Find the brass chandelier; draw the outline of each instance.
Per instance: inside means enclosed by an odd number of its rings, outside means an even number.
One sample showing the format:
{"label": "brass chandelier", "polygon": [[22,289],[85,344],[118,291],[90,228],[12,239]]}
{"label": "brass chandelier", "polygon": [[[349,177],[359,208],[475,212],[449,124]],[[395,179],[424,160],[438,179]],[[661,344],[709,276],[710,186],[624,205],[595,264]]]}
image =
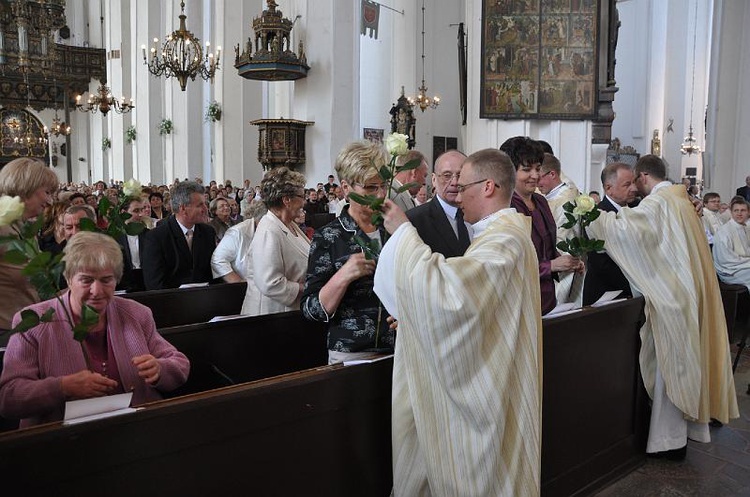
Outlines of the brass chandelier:
{"label": "brass chandelier", "polygon": [[152,74],[158,77],[163,76],[167,78],[176,77],[183,92],[186,88],[188,78],[194,81],[199,74],[202,79],[213,81],[216,72],[219,68],[221,55],[221,46],[217,47],[217,54],[209,53],[210,43],[206,41],[206,52],[205,57],[199,39],[186,29],[186,16],[184,12],[185,5],[183,0],[181,3],[180,28],[169,35],[161,48],[161,57],[157,54],[158,38],[154,38],[153,45],[150,50],[150,61],[147,57],[145,44],[141,46],[143,54],[144,63]]}
{"label": "brass chandelier", "polygon": [[423,113],[428,108],[437,108],[440,102],[440,98],[438,96],[430,97],[426,94],[428,89],[425,83],[425,45],[424,41],[425,33],[425,2],[422,0],[422,30],[421,34],[422,48],[421,56],[422,60],[422,77],[421,86],[418,88],[419,92],[416,97],[409,98],[409,102],[412,106],[417,105]]}
{"label": "brass chandelier", "polygon": [[129,112],[135,107],[132,98],[130,99],[123,97],[119,100],[112,96],[110,89],[106,86],[106,82],[102,82],[99,87],[96,94],[89,94],[88,100],[85,104],[81,102],[82,96],[77,94],[76,98],[75,107],[82,112],[89,112],[93,113],[100,112],[105,116],[111,109],[120,114]]}

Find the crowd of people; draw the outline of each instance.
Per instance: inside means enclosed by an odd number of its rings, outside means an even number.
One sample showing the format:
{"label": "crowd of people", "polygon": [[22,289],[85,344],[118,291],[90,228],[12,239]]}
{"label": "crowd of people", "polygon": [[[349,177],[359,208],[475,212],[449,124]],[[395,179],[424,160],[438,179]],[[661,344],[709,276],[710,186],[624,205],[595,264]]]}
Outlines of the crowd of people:
{"label": "crowd of people", "polygon": [[[311,189],[304,175],[284,167],[267,171],[259,185],[177,180],[171,185],[145,186],[133,195],[122,182],[59,185],[54,173],[33,159],[17,159],[0,171],[0,195],[17,196],[24,202],[23,222],[43,214],[46,221],[37,241],[45,251],[64,254],[63,298],[42,302],[18,265],[0,261],[0,330],[9,330],[20,321],[20,309],[55,310],[80,321],[83,303],[99,310],[99,318],[81,347],[50,322],[10,337],[0,384],[0,415],[22,418],[24,426],[60,418],[63,401],[133,391],[135,404],[152,400],[184,383],[190,367],[187,358],[159,337],[148,308],[115,296],[115,291],[156,290],[212,282],[248,282],[242,314],[255,315],[300,310],[306,319],[327,323],[329,364],[394,352],[393,445],[395,495],[419,495],[427,487],[442,495],[458,495],[468,487],[476,495],[538,495],[540,481],[541,435],[541,317],[565,301],[589,305],[609,290],[643,296],[647,305],[641,357],[642,377],[653,403],[647,452],[660,457],[683,458],[688,440],[710,441],[707,424],[712,418],[725,423],[738,415],[717,278],[750,287],[750,245],[748,241],[750,178],[726,207],[717,193],[706,193],[699,203],[685,186],[668,183],[664,161],[653,155],[642,156],[634,167],[621,163],[608,164],[602,171],[601,215],[583,234],[564,227],[564,205],[580,194],[547,143],[522,136],[507,139],[499,149],[486,149],[467,156],[453,149],[436,158],[432,174],[425,156],[415,149],[398,158],[398,164],[416,161],[420,165],[397,172],[390,192],[378,172],[390,159],[381,144],[353,141],[338,154],[334,174]],[[104,197],[126,214],[126,223],[143,223],[143,232],[112,237],[80,230],[84,217],[103,230],[109,221],[97,206]],[[572,235],[604,239],[606,250],[590,254],[587,260],[560,251],[556,244]],[[384,224],[376,224],[371,207],[349,200],[352,193],[383,198]]]}

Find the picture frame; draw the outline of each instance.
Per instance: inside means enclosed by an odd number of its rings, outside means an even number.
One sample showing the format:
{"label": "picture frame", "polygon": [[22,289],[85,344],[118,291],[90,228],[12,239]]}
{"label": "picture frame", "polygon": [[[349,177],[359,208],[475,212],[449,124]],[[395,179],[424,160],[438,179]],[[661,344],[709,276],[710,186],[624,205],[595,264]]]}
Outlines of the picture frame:
{"label": "picture frame", "polygon": [[482,9],[480,118],[519,119],[594,119],[598,110],[600,0],[483,0]]}

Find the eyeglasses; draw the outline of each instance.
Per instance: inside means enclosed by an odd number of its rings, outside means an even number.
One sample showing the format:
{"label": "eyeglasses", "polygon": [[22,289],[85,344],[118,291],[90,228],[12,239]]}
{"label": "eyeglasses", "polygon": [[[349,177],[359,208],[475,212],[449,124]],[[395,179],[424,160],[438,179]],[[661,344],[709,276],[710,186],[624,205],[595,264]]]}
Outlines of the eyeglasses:
{"label": "eyeglasses", "polygon": [[364,189],[367,194],[376,194],[379,190],[387,191],[387,184],[383,183],[377,184],[370,184],[354,183],[354,185],[359,186]]}
{"label": "eyeglasses", "polygon": [[454,178],[459,181],[460,175],[460,171],[458,172],[452,173],[448,172],[444,172],[440,174],[436,175],[444,182],[449,182],[453,180]]}
{"label": "eyeglasses", "polygon": [[479,184],[488,181],[488,177],[484,179],[478,180],[464,185],[458,184],[457,187],[458,193],[463,193],[465,189],[473,185]]}

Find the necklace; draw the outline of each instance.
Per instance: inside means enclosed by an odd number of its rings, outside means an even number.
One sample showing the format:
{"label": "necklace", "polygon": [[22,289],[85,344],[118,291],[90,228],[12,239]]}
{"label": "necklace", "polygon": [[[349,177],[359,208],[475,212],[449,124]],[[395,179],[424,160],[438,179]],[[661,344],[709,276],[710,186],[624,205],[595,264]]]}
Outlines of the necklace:
{"label": "necklace", "polygon": [[108,356],[107,332],[106,328],[99,332],[89,332],[86,337],[85,340],[86,349],[91,360],[91,366],[94,371],[99,373],[103,376],[107,377]]}

